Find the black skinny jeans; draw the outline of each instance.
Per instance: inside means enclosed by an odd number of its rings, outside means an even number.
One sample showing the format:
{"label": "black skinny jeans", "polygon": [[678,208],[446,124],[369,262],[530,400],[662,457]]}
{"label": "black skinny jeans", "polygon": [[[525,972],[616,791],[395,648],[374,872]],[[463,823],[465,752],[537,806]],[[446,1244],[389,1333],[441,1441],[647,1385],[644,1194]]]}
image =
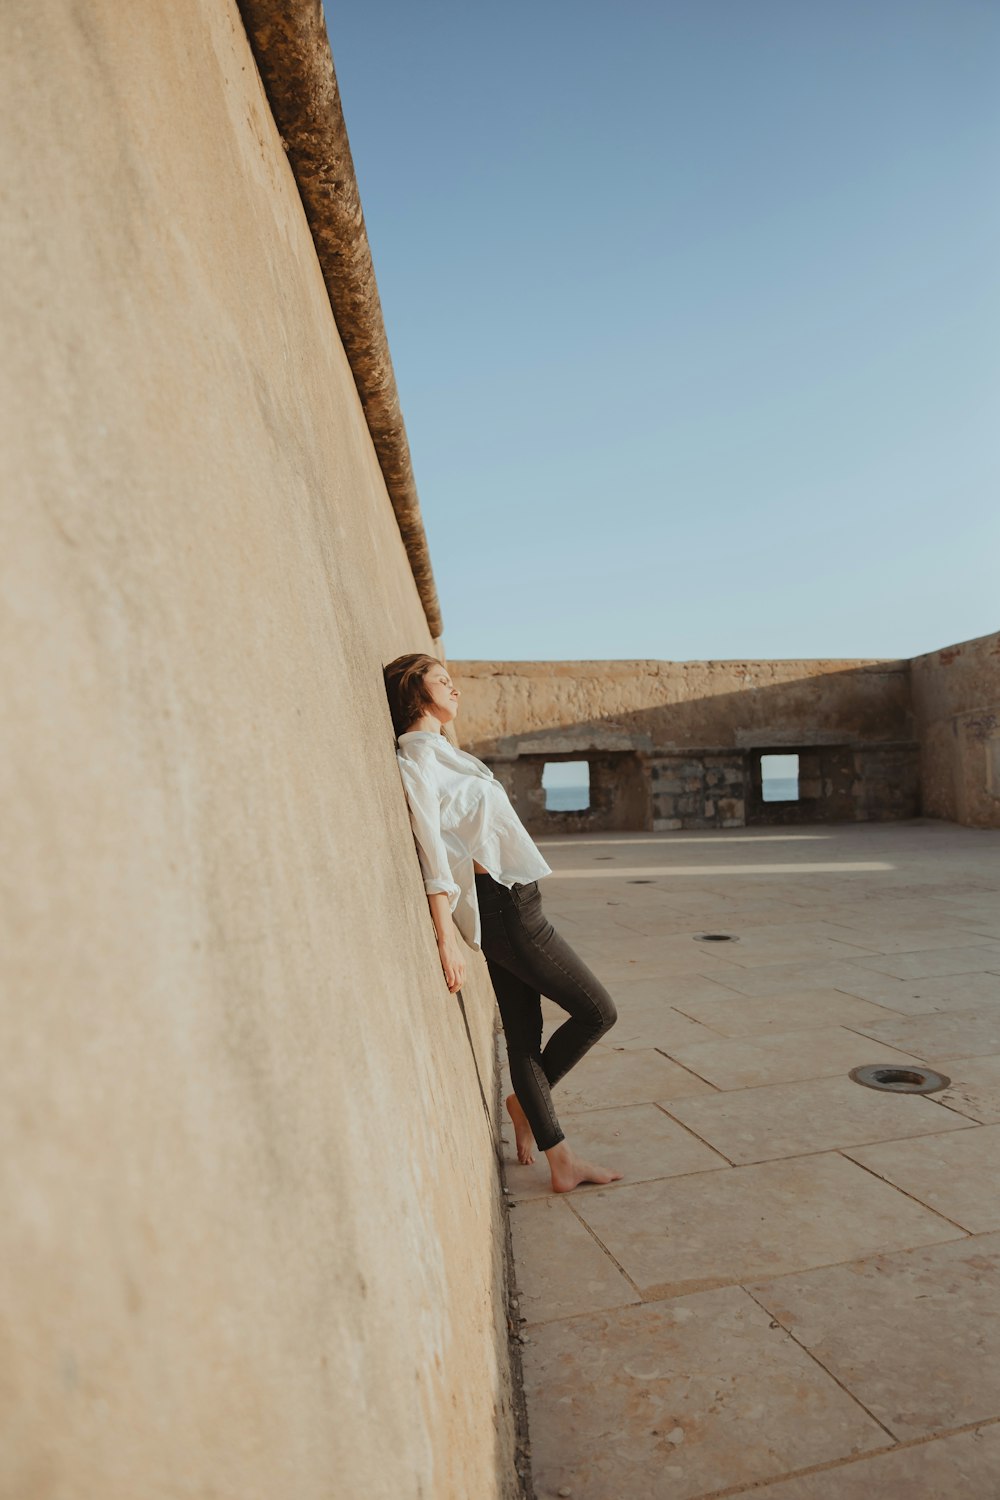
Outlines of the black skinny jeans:
{"label": "black skinny jeans", "polygon": [[[529,1122],[538,1148],[546,1151],[564,1139],[549,1091],[614,1023],[618,1016],[612,997],[544,916],[537,882],[506,887],[487,874],[476,872],[475,881],[481,920],[481,944],[499,1006],[505,1034],[513,1090]],[[552,1034],[542,1050],[541,995],[547,996],[569,1013],[569,1018]]]}

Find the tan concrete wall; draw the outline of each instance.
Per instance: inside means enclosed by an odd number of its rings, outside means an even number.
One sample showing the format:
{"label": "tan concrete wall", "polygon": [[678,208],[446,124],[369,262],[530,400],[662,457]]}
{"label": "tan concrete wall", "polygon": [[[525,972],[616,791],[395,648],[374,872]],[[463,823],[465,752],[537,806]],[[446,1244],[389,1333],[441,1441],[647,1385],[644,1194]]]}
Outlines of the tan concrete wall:
{"label": "tan concrete wall", "polygon": [[920,743],[922,804],[925,815],[950,819],[973,827],[1000,828],[1000,633],[967,641],[914,659],[911,665],[914,705]]}
{"label": "tan concrete wall", "polygon": [[872,743],[905,740],[912,736],[908,663],[900,661],[856,661],[688,662],[628,660],[584,662],[495,662],[451,661],[451,669],[462,690],[462,742],[477,755],[501,756],[553,751],[634,749],[643,752],[675,752],[693,749],[837,743],[847,739]]}
{"label": "tan concrete wall", "polygon": [[2,1208],[0,1212],[3,1500],[127,1500],[216,1495],[246,1500],[498,1496],[511,1491],[511,1433],[495,1159],[476,1069],[491,1092],[493,1004],[481,959],[464,993],[475,1051],[441,975],[394,754],[381,663],[431,641],[289,172],[234,4],[221,1],[18,0],[6,9],[1,109],[5,251],[0,288],[0,466],[4,504],[2,688],[11,755],[3,767]]}

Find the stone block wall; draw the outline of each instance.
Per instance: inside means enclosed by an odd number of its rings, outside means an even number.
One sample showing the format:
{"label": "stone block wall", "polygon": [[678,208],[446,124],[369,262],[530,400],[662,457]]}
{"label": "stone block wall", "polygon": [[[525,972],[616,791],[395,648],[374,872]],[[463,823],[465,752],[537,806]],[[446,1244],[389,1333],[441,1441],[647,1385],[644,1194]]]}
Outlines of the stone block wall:
{"label": "stone block wall", "polygon": [[742,827],[745,821],[746,774],[743,756],[690,752],[684,756],[651,758],[647,763],[651,782],[652,828],[657,831],[716,827],[727,828]]}

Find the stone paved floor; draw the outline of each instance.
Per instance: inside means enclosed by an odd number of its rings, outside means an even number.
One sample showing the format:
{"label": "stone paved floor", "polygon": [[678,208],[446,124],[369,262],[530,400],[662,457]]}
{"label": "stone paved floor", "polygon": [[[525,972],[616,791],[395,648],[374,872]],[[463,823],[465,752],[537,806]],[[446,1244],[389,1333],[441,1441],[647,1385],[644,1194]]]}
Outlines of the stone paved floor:
{"label": "stone paved floor", "polygon": [[[1000,1482],[1000,834],[922,823],[672,834],[608,834],[540,842],[555,873],[541,884],[546,913],[617,998],[620,1022],[554,1093],[570,1141],[626,1173],[622,1183],[553,1197],[542,1164],[520,1168],[506,1139],[534,1476],[537,1500],[679,1500],[752,1494],[766,1500],[999,1500]],[[947,1092],[923,1097],[877,1094],[847,1079],[854,1065],[927,1063],[951,1077]],[[738,943],[698,943],[702,932],[733,933]]]}

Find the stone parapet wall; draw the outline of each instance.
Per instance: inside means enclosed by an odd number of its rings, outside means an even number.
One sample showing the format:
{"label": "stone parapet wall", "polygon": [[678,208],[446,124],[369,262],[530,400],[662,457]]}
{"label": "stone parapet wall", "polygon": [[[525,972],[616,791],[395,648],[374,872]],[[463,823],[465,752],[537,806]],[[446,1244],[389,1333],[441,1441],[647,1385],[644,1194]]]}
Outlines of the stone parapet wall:
{"label": "stone parapet wall", "polygon": [[[634,829],[657,830],[742,827],[745,823],[787,823],[830,820],[870,821],[917,814],[916,751],[907,662],[894,661],[658,662],[450,662],[462,692],[461,734],[463,745],[488,762],[505,781],[523,821],[532,833]],[[591,807],[572,813],[547,811],[541,781],[545,762],[581,758],[590,763]],[[764,803],[760,789],[760,755],[766,752],[799,754],[801,799],[793,804]]]}
{"label": "stone parapet wall", "polygon": [[1000,827],[1000,632],[966,641],[912,660],[913,699],[920,741],[922,811],[926,814],[984,828]]}
{"label": "stone parapet wall", "polygon": [[650,660],[555,662],[476,662],[456,660],[449,664],[462,689],[462,714],[458,725],[465,745],[478,755],[502,758],[531,754],[629,750],[647,754],[677,754],[710,746],[746,749],[814,744],[899,742],[913,739],[908,663],[901,661],[716,661],[680,663]]}

